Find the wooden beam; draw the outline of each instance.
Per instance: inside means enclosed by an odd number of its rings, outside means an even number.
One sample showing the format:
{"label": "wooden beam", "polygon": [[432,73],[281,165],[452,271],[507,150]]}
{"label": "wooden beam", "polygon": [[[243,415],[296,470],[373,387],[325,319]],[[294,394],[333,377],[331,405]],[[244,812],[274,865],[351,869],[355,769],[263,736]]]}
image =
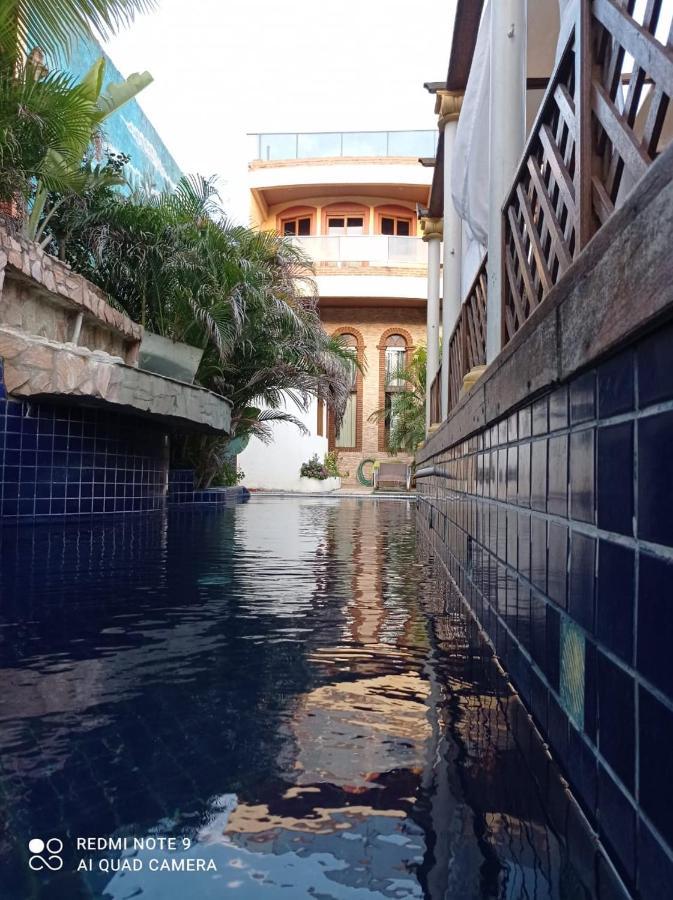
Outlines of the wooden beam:
{"label": "wooden beam", "polygon": [[452,91],[464,91],[469,77],[483,6],[483,0],[457,0],[451,49],[446,85],[446,89]]}

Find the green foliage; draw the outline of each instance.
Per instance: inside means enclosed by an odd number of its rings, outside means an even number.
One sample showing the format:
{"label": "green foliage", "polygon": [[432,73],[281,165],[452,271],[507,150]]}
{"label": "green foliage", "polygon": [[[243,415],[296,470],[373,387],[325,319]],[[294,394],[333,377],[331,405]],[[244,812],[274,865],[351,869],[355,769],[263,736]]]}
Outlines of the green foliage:
{"label": "green foliage", "polygon": [[235,461],[225,460],[221,466],[217,474],[212,481],[212,487],[227,487],[236,486],[245,478],[245,474],[242,470],[238,470]]}
{"label": "green foliage", "polygon": [[313,478],[320,480],[325,480],[330,476],[326,466],[318,460],[318,454],[313,454],[308,462],[303,463],[300,469],[300,473],[301,477]]}
{"label": "green foliage", "polygon": [[[204,349],[196,381],[231,400],[233,437],[255,436],[266,443],[272,439],[274,423],[288,422],[305,431],[302,421],[287,408],[287,403],[305,413],[313,396],[325,402],[339,421],[345,407],[352,378],[352,355],[341,339],[328,337],[319,319],[310,264],[293,243],[273,232],[259,232],[230,223],[222,213],[213,179],[184,178],[172,194],[123,196],[113,189],[92,190],[79,201],[64,203],[54,211],[44,233],[63,254],[73,268],[101,287],[120,308],[151,331]],[[227,454],[227,442],[213,436],[188,436],[177,439],[183,462],[196,466],[200,485],[206,486],[216,477]]]}
{"label": "green foliage", "polygon": [[337,450],[333,450],[325,454],[324,461],[324,465],[329,477],[347,477],[348,473],[341,472],[339,466],[339,453]]}
{"label": "green foliage", "polygon": [[54,59],[62,57],[65,51],[72,50],[76,41],[96,35],[105,39],[122,27],[131,23],[136,13],[150,10],[156,6],[155,0],[2,0],[0,7],[0,55],[14,61],[23,54],[27,55],[35,43]]}
{"label": "green foliage", "polygon": [[415,351],[407,367],[402,372],[396,373],[396,380],[404,382],[402,389],[393,395],[390,409],[380,409],[374,412],[370,418],[371,421],[387,420],[390,424],[388,448],[390,454],[394,455],[400,452],[414,453],[425,438],[426,377],[427,352],[425,346],[420,346]]}

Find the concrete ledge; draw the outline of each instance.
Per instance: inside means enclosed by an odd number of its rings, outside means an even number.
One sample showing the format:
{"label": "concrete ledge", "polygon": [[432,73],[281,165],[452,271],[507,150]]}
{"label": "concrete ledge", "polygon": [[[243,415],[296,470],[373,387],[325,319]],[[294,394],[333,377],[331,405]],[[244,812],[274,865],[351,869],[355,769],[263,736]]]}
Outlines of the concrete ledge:
{"label": "concrete ledge", "polygon": [[673,315],[673,145],[653,164],[622,206],[594,237],[576,261],[479,380],[454,409],[447,420],[416,454],[417,463],[422,463],[473,434],[555,384],[567,380]]}
{"label": "concrete ledge", "polygon": [[8,394],[15,398],[48,399],[66,399],[88,405],[104,405],[148,417],[189,430],[228,434],[231,422],[229,401],[205,389],[131,367],[107,353],[33,337],[11,329],[0,327],[0,357],[4,362],[4,380]]}

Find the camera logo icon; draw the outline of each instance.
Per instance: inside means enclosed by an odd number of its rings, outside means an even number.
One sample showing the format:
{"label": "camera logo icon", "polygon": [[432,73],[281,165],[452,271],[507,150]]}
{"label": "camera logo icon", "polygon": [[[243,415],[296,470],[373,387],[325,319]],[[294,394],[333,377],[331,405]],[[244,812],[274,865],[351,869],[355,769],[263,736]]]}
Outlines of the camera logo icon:
{"label": "camera logo icon", "polygon": [[47,869],[54,871],[59,871],[63,865],[63,860],[61,856],[63,849],[63,842],[57,838],[50,838],[45,841],[40,838],[32,838],[27,845],[31,855],[29,859],[29,866],[32,871],[40,871]]}

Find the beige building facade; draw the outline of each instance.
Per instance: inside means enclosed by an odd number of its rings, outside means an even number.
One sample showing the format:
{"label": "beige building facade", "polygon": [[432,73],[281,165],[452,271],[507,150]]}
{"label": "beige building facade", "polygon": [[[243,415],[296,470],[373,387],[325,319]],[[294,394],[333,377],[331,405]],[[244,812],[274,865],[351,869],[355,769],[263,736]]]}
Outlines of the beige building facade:
{"label": "beige building facade", "polygon": [[[314,262],[321,318],[329,334],[339,335],[356,350],[362,369],[355,374],[352,393],[342,425],[337,430],[332,415],[317,403],[310,425],[312,438],[322,438],[325,452],[337,450],[345,486],[361,484],[371,477],[373,460],[389,459],[387,421],[371,417],[391,404],[392,396],[402,385],[393,378],[418,346],[426,342],[427,244],[422,239],[420,217],[428,204],[431,170],[419,165],[419,158],[432,158],[436,150],[436,131],[395,132],[253,135],[249,170],[252,225],[274,230],[294,239]],[[303,460],[301,435],[296,440],[296,455],[286,449],[282,466],[299,467]]]}

